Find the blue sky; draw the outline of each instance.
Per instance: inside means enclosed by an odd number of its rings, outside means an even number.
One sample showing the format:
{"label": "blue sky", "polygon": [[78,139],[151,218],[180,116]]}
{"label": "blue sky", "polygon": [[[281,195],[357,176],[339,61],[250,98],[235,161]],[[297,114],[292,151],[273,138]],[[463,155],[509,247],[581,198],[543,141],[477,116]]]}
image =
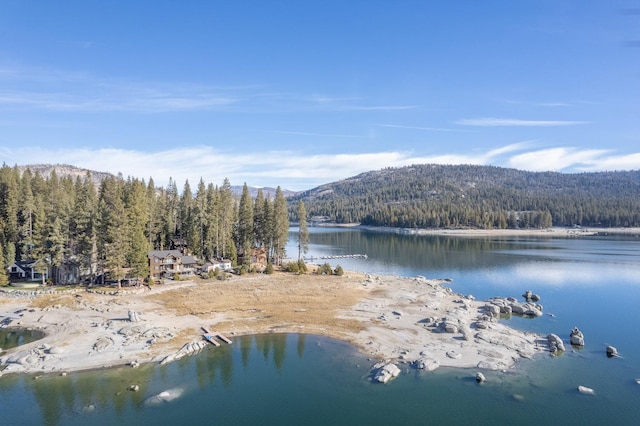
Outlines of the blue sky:
{"label": "blue sky", "polygon": [[370,170],[420,163],[483,164],[537,171],[550,170],[566,172],[640,169],[640,0],[619,1],[549,0],[513,1],[340,0],[78,1],[0,1],[0,161],[8,164],[61,163],[148,179],[165,186],[171,176],[180,186],[187,178],[193,187],[200,179],[220,185],[226,176],[234,185],[275,186],[298,191]]}

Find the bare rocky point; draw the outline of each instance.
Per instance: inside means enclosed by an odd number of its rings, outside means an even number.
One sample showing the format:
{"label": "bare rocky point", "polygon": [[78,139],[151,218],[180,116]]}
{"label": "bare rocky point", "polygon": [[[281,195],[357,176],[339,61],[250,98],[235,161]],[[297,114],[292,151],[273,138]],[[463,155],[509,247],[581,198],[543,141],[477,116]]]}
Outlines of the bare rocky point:
{"label": "bare rocky point", "polygon": [[[409,278],[351,273],[341,277],[276,273],[272,275],[259,274],[222,281],[177,282],[134,291],[88,292],[84,290],[50,292],[40,295],[36,292],[5,292],[0,295],[0,311],[14,315],[9,325],[42,330],[47,334],[43,339],[4,352],[0,360],[5,372],[56,372],[100,368],[146,362],[169,362],[206,348],[200,328],[205,326],[230,336],[278,332],[319,334],[351,342],[375,360],[390,363],[402,363],[429,371],[441,366],[503,370],[512,367],[519,359],[530,358],[547,347],[545,340],[534,334],[512,329],[499,318],[507,306],[519,306],[515,300],[495,299],[485,302],[455,293],[441,280],[430,280],[423,277]],[[524,309],[536,309],[535,304]]]}

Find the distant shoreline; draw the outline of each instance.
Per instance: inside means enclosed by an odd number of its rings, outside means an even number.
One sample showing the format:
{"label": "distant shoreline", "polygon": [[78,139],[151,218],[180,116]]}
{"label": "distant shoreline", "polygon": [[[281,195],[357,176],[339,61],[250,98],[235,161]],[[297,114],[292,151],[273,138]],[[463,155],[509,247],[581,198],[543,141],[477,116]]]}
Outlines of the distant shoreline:
{"label": "distant shoreline", "polygon": [[571,228],[567,227],[555,227],[539,229],[488,229],[466,228],[403,228],[371,226],[361,225],[357,223],[342,224],[334,223],[322,223],[314,226],[321,227],[351,228],[377,232],[393,233],[409,235],[430,235],[453,236],[476,237],[501,237],[520,236],[543,237],[582,237],[598,235],[617,235],[640,236],[640,227],[618,227],[614,228],[584,227]]}

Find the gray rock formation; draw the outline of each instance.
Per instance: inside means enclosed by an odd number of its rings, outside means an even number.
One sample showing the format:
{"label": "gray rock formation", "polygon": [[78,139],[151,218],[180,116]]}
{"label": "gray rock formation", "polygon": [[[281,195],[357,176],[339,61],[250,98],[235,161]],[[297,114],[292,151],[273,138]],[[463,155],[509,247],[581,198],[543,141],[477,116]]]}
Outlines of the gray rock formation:
{"label": "gray rock formation", "polygon": [[581,394],[590,395],[595,395],[595,391],[591,388],[584,386],[578,386],[578,390]]}
{"label": "gray rock formation", "polygon": [[611,358],[612,357],[617,357],[618,355],[617,347],[616,349],[615,347],[610,345],[606,347],[606,351],[607,357]]}
{"label": "gray rock formation", "polygon": [[486,379],[484,375],[480,372],[477,372],[475,377],[477,382],[480,383],[484,382]]}
{"label": "gray rock formation", "polygon": [[584,337],[582,332],[576,327],[574,327],[571,332],[570,335],[570,344],[576,346],[584,346]]}
{"label": "gray rock formation", "polygon": [[539,304],[529,302],[523,303],[518,302],[516,299],[511,297],[507,298],[496,297],[489,300],[489,304],[485,306],[485,312],[494,312],[493,308],[487,308],[490,306],[498,306],[499,313],[506,314],[512,314],[510,313],[521,315],[537,317],[542,316],[543,307]]}
{"label": "gray rock formation", "polygon": [[389,363],[382,366],[382,367],[378,368],[374,375],[374,380],[380,383],[386,384],[392,379],[396,377],[400,374],[401,370],[393,363]]}
{"label": "gray rock formation", "polygon": [[167,356],[159,362],[163,365],[176,360],[183,358],[183,357],[197,352],[203,349],[207,344],[205,340],[200,340],[187,343],[179,350],[175,353]]}
{"label": "gray rock formation", "polygon": [[416,368],[423,370],[429,371],[433,371],[437,369],[440,365],[438,361],[434,359],[426,357],[420,359],[415,361],[415,364]]}
{"label": "gray rock formation", "polygon": [[547,338],[549,345],[550,351],[553,355],[554,354],[558,352],[564,352],[565,348],[564,344],[562,340],[558,335],[552,333],[547,336]]}

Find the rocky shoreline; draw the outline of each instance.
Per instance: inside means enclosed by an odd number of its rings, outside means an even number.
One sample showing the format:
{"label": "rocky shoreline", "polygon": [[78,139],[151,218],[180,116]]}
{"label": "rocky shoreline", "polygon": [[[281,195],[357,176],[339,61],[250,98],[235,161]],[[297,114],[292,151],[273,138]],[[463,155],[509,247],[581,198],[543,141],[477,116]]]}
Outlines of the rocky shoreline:
{"label": "rocky shoreline", "polygon": [[[317,333],[351,342],[371,357],[372,363],[405,363],[419,369],[432,370],[441,366],[495,370],[509,370],[518,360],[531,358],[548,348],[547,340],[535,334],[512,329],[500,319],[508,311],[536,316],[537,305],[528,302],[522,303],[513,298],[499,298],[478,302],[471,296],[458,294],[445,286],[446,282],[419,277],[411,278],[349,274],[344,277],[332,278],[334,287],[329,296],[319,292],[327,285],[321,276],[238,278],[227,284],[187,282],[176,283],[151,290],[89,292],[78,290],[60,293],[24,291],[8,298],[6,292],[0,295],[0,312],[9,313],[5,320],[12,326],[38,329],[47,334],[43,339],[0,353],[1,373],[47,373],[102,368],[120,365],[136,366],[144,362],[169,362],[206,348],[199,325],[210,324],[231,336],[275,332]],[[162,307],[154,296],[166,291],[169,300],[184,297],[184,304],[194,303],[190,292],[216,292],[226,284],[259,295],[254,308],[240,309],[229,299],[226,311],[222,310],[225,300],[209,313],[194,308],[184,313]],[[314,298],[314,284],[318,289],[317,299],[305,309],[288,306],[287,295],[296,286],[311,288],[309,297]],[[282,311],[290,308],[293,316],[285,322],[269,315],[247,317],[247,311],[264,311],[265,297],[273,297]],[[340,291],[356,296],[354,305],[339,307]],[[326,303],[334,303],[337,309],[313,316],[313,306],[326,309]],[[252,283],[262,286],[257,290],[251,287]],[[268,295],[265,289],[273,290],[273,295]]]}

